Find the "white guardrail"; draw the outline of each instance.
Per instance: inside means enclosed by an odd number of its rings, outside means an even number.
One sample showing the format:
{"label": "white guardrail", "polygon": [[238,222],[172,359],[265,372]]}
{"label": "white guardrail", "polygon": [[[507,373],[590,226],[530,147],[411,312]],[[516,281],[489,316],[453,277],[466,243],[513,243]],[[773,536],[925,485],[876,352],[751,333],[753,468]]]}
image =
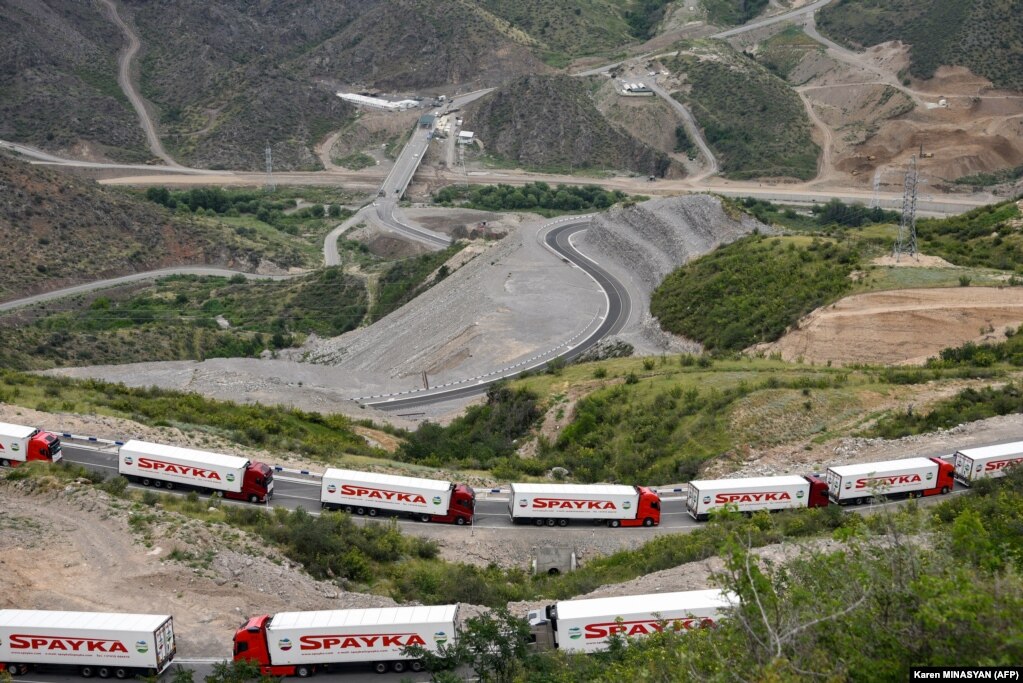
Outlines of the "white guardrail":
{"label": "white guardrail", "polygon": [[[57,431],[56,434],[65,439],[90,443],[100,444],[108,446],[122,446],[126,441],[105,439],[99,437],[79,435]],[[279,465],[272,465],[275,472],[304,475],[312,477],[322,477],[322,473],[314,472],[310,470],[289,468]],[[681,487],[674,488],[654,489],[658,494],[675,493],[680,493],[685,490]],[[497,488],[492,488],[483,491],[490,494],[509,493],[511,489]]]}

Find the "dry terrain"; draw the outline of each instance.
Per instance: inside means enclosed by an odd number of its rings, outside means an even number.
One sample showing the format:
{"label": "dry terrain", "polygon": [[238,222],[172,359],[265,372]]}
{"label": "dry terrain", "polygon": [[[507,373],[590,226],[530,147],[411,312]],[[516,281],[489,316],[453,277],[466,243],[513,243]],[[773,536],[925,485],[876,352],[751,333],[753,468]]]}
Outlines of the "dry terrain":
{"label": "dry terrain", "polygon": [[797,328],[778,341],[761,347],[767,353],[779,352],[786,361],[802,358],[805,362],[843,364],[863,363],[878,364],[920,364],[947,347],[958,346],[966,342],[999,339],[1007,327],[1017,328],[1023,321],[1023,290],[1016,288],[969,287],[964,288],[914,289],[870,293],[851,296],[813,312],[799,323]]}

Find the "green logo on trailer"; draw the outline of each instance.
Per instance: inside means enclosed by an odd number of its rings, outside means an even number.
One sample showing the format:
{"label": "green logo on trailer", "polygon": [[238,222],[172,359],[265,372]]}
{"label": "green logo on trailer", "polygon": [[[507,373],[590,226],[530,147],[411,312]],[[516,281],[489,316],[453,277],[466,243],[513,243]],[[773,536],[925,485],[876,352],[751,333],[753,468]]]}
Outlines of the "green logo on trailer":
{"label": "green logo on trailer", "polygon": [[136,650],[139,654],[144,654],[148,651],[149,647],[146,641],[141,640],[136,642],[135,646]]}
{"label": "green logo on trailer", "polygon": [[436,505],[441,505],[442,499],[440,496],[435,496],[433,499],[433,504]]}
{"label": "green logo on trailer", "polygon": [[578,627],[572,627],[569,631],[569,635],[570,639],[577,640],[582,637],[582,630]]}
{"label": "green logo on trailer", "polygon": [[226,480],[229,482],[233,482],[235,479],[235,475],[229,472],[226,476]]}
{"label": "green logo on trailer", "polygon": [[441,645],[445,643],[448,639],[446,634],[443,630],[435,633],[433,637],[436,644]]}

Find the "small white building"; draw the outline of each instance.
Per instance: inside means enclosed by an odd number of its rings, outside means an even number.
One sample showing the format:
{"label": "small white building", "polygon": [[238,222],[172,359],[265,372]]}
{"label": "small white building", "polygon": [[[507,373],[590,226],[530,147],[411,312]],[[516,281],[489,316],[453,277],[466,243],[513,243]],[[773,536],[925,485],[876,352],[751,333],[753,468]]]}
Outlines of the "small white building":
{"label": "small white building", "polygon": [[472,144],[474,140],[474,132],[470,131],[466,131],[462,130],[458,134],[457,140],[458,144]]}

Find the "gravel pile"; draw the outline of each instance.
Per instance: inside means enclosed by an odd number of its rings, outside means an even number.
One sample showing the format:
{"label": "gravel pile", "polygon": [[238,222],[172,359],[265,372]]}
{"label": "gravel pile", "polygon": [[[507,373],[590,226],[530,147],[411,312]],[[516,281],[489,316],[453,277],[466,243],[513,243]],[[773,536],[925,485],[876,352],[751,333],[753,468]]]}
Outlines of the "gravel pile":
{"label": "gravel pile", "polygon": [[638,354],[663,352],[684,353],[699,352],[700,346],[696,343],[664,332],[649,312],[651,294],[667,275],[688,261],[753,232],[772,233],[771,228],[744,214],[734,219],[724,211],[719,199],[706,195],[694,195],[656,199],[625,208],[617,207],[597,216],[579,244],[585,253],[626,284],[632,303],[633,311],[629,323],[616,338],[632,343]]}

